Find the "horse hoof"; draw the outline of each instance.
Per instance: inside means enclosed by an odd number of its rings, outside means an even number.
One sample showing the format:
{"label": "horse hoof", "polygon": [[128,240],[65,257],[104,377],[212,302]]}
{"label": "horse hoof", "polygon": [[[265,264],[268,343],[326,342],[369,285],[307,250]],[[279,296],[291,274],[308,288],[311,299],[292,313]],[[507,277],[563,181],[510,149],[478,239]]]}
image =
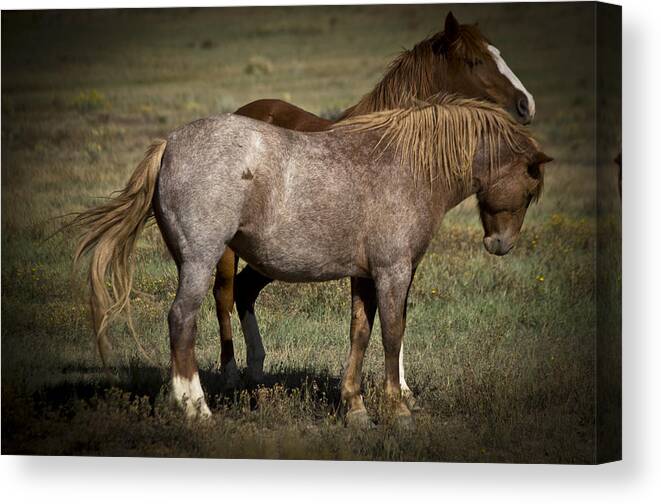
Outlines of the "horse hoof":
{"label": "horse hoof", "polygon": [[203,403],[198,409],[196,420],[204,422],[209,420],[212,418],[212,414],[206,403]]}
{"label": "horse hoof", "polygon": [[403,399],[405,403],[409,410],[413,413],[418,413],[423,409],[418,402],[412,392],[408,392],[403,394]]}
{"label": "horse hoof", "polygon": [[184,404],[176,404],[177,407],[182,410],[187,421],[195,423],[204,423],[212,418],[212,414],[206,402],[199,402],[196,404],[186,400]]}
{"label": "horse hoof", "polygon": [[265,376],[262,370],[247,368],[247,374],[249,382],[253,385],[259,385],[263,384],[265,380]]}
{"label": "horse hoof", "polygon": [[347,427],[357,430],[367,430],[371,429],[375,427],[375,425],[370,418],[366,410],[362,409],[364,410],[350,411],[345,415],[345,420]]}
{"label": "horse hoof", "polygon": [[405,431],[411,431],[415,430],[415,423],[411,415],[398,415],[395,420],[395,425],[398,430]]}
{"label": "horse hoof", "polygon": [[236,365],[235,361],[231,361],[221,368],[221,375],[224,381],[224,388],[228,390],[236,389],[241,385],[241,381],[240,374]]}

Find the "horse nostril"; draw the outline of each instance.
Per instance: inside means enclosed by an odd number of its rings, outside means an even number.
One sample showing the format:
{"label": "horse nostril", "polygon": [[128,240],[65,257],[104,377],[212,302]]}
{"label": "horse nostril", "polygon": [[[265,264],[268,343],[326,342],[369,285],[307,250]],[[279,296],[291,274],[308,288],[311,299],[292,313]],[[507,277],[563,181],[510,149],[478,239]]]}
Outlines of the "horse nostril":
{"label": "horse nostril", "polygon": [[527,97],[521,97],[517,102],[517,110],[520,116],[524,118],[528,118],[530,113],[529,110],[529,106]]}
{"label": "horse nostril", "polygon": [[506,254],[513,248],[513,243],[500,237],[501,236],[494,235],[488,236],[483,239],[484,246],[489,253],[494,255],[501,256]]}
{"label": "horse nostril", "polygon": [[486,236],[483,241],[485,246],[489,253],[496,254],[500,250],[501,246],[501,238],[492,236]]}

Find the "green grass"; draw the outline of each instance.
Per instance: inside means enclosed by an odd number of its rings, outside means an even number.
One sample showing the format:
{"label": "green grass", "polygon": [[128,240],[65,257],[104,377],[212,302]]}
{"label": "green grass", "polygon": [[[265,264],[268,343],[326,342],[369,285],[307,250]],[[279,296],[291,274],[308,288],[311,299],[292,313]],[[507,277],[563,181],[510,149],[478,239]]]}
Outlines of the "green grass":
{"label": "green grass", "polygon": [[[176,272],[156,228],[147,229],[138,249],[134,313],[141,339],[159,365],[144,361],[121,323],[114,326],[113,376],[104,373],[93,345],[83,275],[70,276],[74,237],[69,231],[47,238],[63,223],[56,216],[86,208],[125,183],[151,139],[198,117],[228,111],[259,97],[285,98],[315,113],[332,114],[355,103],[375,82],[397,51],[442,28],[445,6],[345,7],[37,13],[2,13],[2,451],[8,453],[228,457],[543,462],[591,462],[595,456],[595,385],[597,208],[595,202],[594,112],[590,9],[589,5],[453,6],[459,20],[477,22],[536,97],[538,112],[533,129],[545,151],[557,159],[547,170],[545,195],[529,212],[518,247],[503,259],[487,255],[481,244],[481,230],[474,201],[468,201],[449,213],[418,270],[411,294],[406,339],[407,379],[425,409],[416,416],[416,431],[400,432],[390,425],[379,398],[384,362],[378,323],[365,364],[365,398],[378,427],[361,435],[344,427],[339,402],[339,375],[348,348],[349,290],[347,281],[302,285],[272,284],[259,298],[258,315],[267,350],[267,384],[261,391],[226,391],[215,369],[219,338],[211,294],[200,311],[197,350],[202,379],[215,415],[208,425],[191,424],[164,405],[162,385],[167,381],[169,352],[166,317],[176,286]],[[238,362],[246,360],[239,326],[233,320]],[[560,25],[564,36],[544,37]]]}

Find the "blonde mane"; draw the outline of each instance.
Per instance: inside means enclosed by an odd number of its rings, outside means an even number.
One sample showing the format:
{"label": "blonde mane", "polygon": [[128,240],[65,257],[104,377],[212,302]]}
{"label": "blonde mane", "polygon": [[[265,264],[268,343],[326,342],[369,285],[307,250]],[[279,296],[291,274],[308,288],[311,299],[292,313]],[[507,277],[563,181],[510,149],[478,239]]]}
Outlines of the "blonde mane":
{"label": "blonde mane", "polygon": [[489,169],[492,174],[499,168],[502,145],[514,154],[521,154],[537,147],[536,142],[524,128],[512,120],[506,112],[497,106],[487,102],[448,95],[431,98],[430,102],[418,102],[415,106],[371,113],[367,115],[351,117],[336,124],[333,129],[347,129],[353,131],[367,131],[380,130],[382,134],[375,148],[382,152],[392,147],[402,163],[411,167],[415,180],[424,179],[432,186],[439,178],[446,188],[458,186],[468,189],[472,182],[472,167],[474,158],[481,143],[486,147],[489,158]]}

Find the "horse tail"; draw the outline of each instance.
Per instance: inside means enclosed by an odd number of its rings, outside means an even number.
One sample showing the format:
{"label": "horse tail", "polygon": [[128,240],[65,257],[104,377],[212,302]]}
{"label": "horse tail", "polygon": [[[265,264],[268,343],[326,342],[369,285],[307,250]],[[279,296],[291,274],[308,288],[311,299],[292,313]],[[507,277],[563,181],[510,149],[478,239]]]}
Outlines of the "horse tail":
{"label": "horse tail", "polygon": [[90,251],[91,257],[88,276],[90,287],[90,301],[92,318],[97,347],[105,366],[110,347],[107,335],[108,326],[111,320],[122,311],[126,309],[129,329],[141,353],[149,360],[153,362],[137,339],[132,322],[130,310],[130,296],[133,278],[134,266],[130,259],[138,237],[146,224],[153,216],[152,201],[163,154],[168,143],[164,140],[156,140],[149,147],[144,158],[139,164],[131,176],[125,188],[114,194],[107,203],[78,214],[72,224],[81,229],[81,234],[74,256],[74,266],[78,264],[83,255]]}

